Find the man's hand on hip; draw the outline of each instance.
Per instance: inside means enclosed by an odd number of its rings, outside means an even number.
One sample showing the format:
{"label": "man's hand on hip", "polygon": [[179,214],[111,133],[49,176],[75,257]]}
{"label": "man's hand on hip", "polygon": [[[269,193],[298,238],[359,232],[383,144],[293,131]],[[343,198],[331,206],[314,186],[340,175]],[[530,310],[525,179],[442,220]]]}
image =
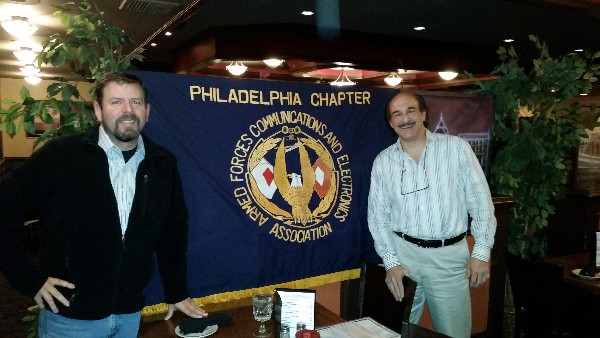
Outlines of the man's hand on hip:
{"label": "man's hand on hip", "polygon": [[75,285],[71,283],[57,278],[49,277],[41,288],[38,292],[34,297],[35,302],[41,309],[45,308],[44,301],[47,303],[50,308],[54,313],[58,313],[58,309],[56,305],[55,300],[59,301],[61,303],[65,306],[70,306],[70,302],[62,294],[56,287],[57,286],[66,287],[64,288],[74,289]]}

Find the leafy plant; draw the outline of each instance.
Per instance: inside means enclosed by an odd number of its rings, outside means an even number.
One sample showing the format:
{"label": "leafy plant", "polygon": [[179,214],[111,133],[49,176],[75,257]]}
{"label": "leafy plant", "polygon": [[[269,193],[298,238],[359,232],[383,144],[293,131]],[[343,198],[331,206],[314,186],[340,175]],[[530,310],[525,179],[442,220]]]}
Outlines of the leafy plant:
{"label": "leafy plant", "polygon": [[[70,67],[76,80],[94,82],[106,73],[125,70],[130,68],[132,60],[142,61],[142,56],[134,53],[125,55],[124,50],[126,46],[134,44],[122,29],[105,20],[104,13],[92,2],[87,0],[53,5],[58,10],[52,15],[59,18],[64,28],[64,32],[53,34],[43,42],[41,52],[37,58],[38,68],[45,63],[54,67]],[[35,143],[34,147],[46,140],[62,135],[81,132],[97,122],[91,106],[85,102],[76,86],[63,77],[53,78],[55,82],[47,87],[47,97],[43,100],[37,100],[31,97],[29,89],[25,86],[20,89],[21,102],[10,100],[2,101],[8,108],[0,110],[0,131],[4,129],[11,138],[22,128],[31,133],[35,132],[34,121],[37,117],[45,123],[51,124],[53,120],[52,111],[59,113],[61,121],[60,128],[46,130]],[[89,95],[93,97],[93,87]]]}
{"label": "leafy plant", "polygon": [[492,74],[497,76],[497,80],[477,83],[478,93],[495,95],[495,123],[494,130],[495,152],[491,172],[491,188],[496,194],[513,196],[515,203],[509,226],[509,250],[524,257],[535,258],[544,258],[548,249],[545,234],[549,216],[555,213],[554,202],[565,197],[567,176],[572,167],[571,156],[580,143],[580,137],[586,137],[585,128],[594,129],[599,116],[595,108],[586,116],[580,106],[573,100],[581,93],[589,93],[593,82],[597,81],[600,65],[596,62],[600,56],[600,52],[572,53],[555,58],[550,56],[548,47],[535,36],[529,36],[540,55],[533,60],[529,71],[519,65],[519,57],[513,47],[508,48],[500,47],[497,52],[501,61]]}
{"label": "leafy plant", "polygon": [[27,309],[29,313],[29,314],[22,318],[22,322],[29,323],[29,333],[27,337],[28,338],[34,338],[38,337],[38,328],[40,308],[36,305],[32,306]]}

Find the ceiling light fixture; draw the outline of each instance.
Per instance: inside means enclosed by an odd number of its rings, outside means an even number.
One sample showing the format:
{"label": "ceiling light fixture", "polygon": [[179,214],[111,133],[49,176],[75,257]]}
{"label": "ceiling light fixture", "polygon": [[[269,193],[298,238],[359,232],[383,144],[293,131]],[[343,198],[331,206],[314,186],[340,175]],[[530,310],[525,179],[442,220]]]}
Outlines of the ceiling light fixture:
{"label": "ceiling light fixture", "polygon": [[403,79],[396,74],[394,73],[392,73],[385,78],[384,77],[384,81],[387,85],[391,86],[395,86],[399,85],[402,81]]}
{"label": "ceiling light fixture", "polygon": [[350,86],[355,84],[355,82],[351,81],[347,76],[345,72],[345,68],[342,68],[340,73],[336,80],[330,83],[331,85],[336,86]]}
{"label": "ceiling light fixture", "polygon": [[315,13],[314,12],[307,10],[303,11],[302,10],[301,14],[307,16],[311,16]]}
{"label": "ceiling light fixture", "polygon": [[33,75],[32,75],[24,78],[26,82],[30,83],[28,84],[36,85],[40,83],[42,79],[40,77]]}
{"label": "ceiling light fixture", "polygon": [[28,64],[23,67],[20,68],[21,72],[27,77],[28,76],[37,76],[40,72],[39,68],[38,68],[33,64]]}
{"label": "ceiling light fixture", "polygon": [[418,31],[425,30],[425,27],[423,26],[417,26],[413,28],[414,30]]}
{"label": "ceiling light fixture", "polygon": [[509,43],[514,42],[514,39],[506,38],[508,39],[503,40],[504,42]]}
{"label": "ceiling light fixture", "polygon": [[445,80],[451,80],[457,77],[458,73],[450,71],[443,71],[438,73],[441,78]]}
{"label": "ceiling light fixture", "polygon": [[269,59],[262,60],[267,66],[271,68],[275,68],[282,64],[285,61],[281,59],[271,58]]}
{"label": "ceiling light fixture", "polygon": [[231,65],[226,66],[226,69],[233,75],[238,76],[244,73],[247,69],[247,67],[243,65],[240,61],[235,61],[230,64]]}
{"label": "ceiling light fixture", "polygon": [[20,16],[11,16],[0,23],[1,26],[10,34],[16,37],[23,38],[31,36],[38,28],[34,26],[29,22],[28,18]]}
{"label": "ceiling light fixture", "polygon": [[13,53],[21,63],[26,64],[33,64],[34,61],[37,55],[33,50],[32,48],[28,47],[20,47],[20,48],[14,51],[13,52]]}

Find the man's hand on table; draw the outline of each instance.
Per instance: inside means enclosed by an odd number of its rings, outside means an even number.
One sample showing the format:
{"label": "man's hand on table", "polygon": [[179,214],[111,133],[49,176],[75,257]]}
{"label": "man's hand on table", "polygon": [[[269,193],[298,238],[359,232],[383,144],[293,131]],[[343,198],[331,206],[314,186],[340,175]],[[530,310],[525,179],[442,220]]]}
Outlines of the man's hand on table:
{"label": "man's hand on table", "polygon": [[200,318],[205,317],[209,314],[207,312],[195,304],[192,299],[189,297],[175,304],[168,304],[168,310],[167,314],[164,319],[168,320],[172,317],[173,313],[177,310],[181,311],[188,316],[194,318]]}

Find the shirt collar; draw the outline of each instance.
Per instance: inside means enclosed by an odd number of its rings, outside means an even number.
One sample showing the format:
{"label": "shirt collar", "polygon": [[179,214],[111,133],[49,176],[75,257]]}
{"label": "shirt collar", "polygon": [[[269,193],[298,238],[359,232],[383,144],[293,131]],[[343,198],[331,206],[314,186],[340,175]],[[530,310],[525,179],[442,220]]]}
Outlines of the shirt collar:
{"label": "shirt collar", "polygon": [[[425,129],[426,133],[426,146],[432,142],[434,142],[438,140],[440,136],[441,135],[435,134],[437,133],[432,133],[429,129]],[[401,145],[400,140],[399,138],[398,138],[395,144],[396,144],[396,149],[403,153],[405,153]]]}

